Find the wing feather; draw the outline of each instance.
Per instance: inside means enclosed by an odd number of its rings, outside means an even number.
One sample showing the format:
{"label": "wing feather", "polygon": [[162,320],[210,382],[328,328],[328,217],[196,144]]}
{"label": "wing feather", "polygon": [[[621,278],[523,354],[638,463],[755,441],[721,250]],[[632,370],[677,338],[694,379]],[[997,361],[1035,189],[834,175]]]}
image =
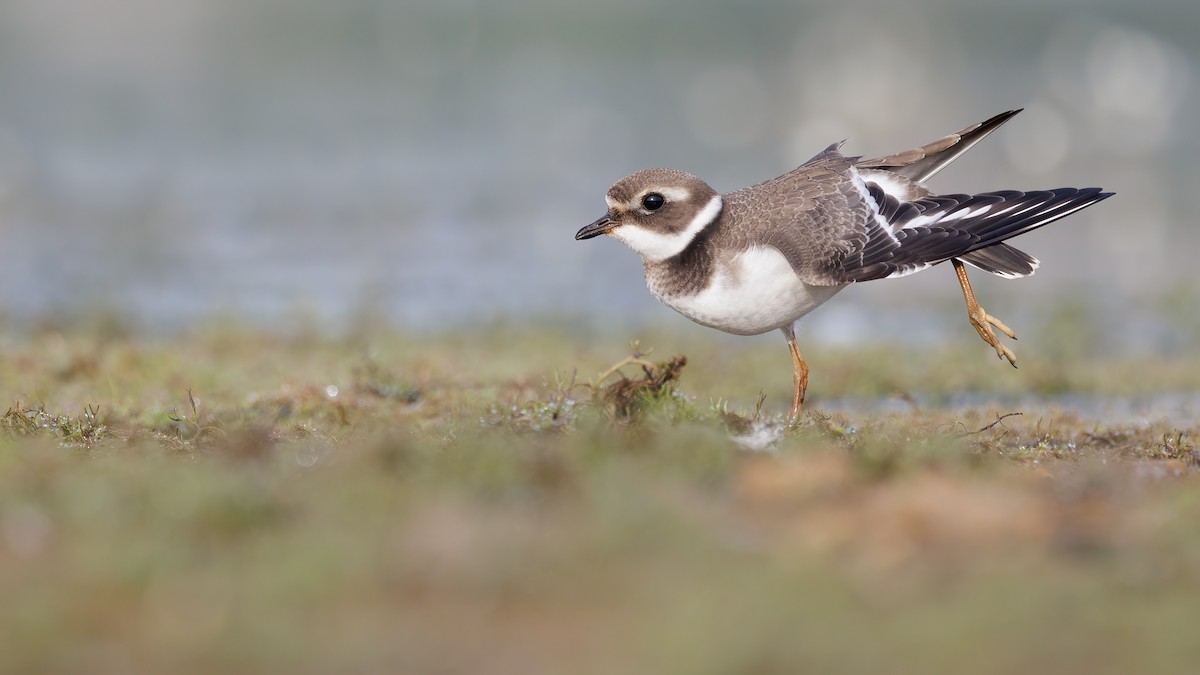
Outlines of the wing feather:
{"label": "wing feather", "polygon": [[862,168],[873,168],[886,170],[903,176],[917,183],[924,183],[950,163],[993,132],[1022,110],[1017,109],[1001,113],[981,123],[976,124],[927,144],[923,146],[881,158],[860,161],[856,165]]}
{"label": "wing feather", "polygon": [[[866,242],[847,254],[837,253],[827,259],[825,270],[829,278],[841,283],[905,276],[954,257],[961,257],[993,247],[1007,239],[1046,225],[1110,196],[1097,188],[1060,188],[1055,190],[1030,192],[1007,191],[972,195],[946,195],[910,202],[912,209],[893,209],[890,205],[871,210],[873,215],[864,225]],[[990,271],[1016,276],[1032,273],[1037,261],[1011,247],[971,256],[967,261]],[[884,227],[875,214],[884,212],[896,215]]]}

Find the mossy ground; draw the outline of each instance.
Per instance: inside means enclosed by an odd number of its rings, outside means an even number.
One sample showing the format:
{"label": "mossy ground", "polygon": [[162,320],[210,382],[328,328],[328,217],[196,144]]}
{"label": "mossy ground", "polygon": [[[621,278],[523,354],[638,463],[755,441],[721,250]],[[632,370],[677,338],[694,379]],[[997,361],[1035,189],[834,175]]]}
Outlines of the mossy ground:
{"label": "mossy ground", "polygon": [[[1049,342],[1021,345],[1021,370],[1013,371],[974,343],[938,350],[812,348],[811,411],[792,429],[777,426],[790,388],[790,360],[779,341],[728,342],[705,332],[642,335],[649,364],[687,355],[675,373],[631,363],[599,384],[595,377],[630,353],[620,339],[585,338],[558,327],[505,327],[439,337],[372,329],[341,340],[221,326],[179,337],[150,339],[104,327],[5,334],[0,364],[0,525],[0,672],[390,672],[589,673],[874,672],[1071,673],[1186,672],[1200,660],[1200,490],[1200,419],[1104,419],[1055,407],[1062,394],[1112,399],[1200,391],[1200,358],[1078,354]],[[824,413],[821,401],[882,401],[898,406]],[[734,438],[757,434],[776,439],[767,451],[747,451]],[[964,390],[989,404],[950,406]]]}

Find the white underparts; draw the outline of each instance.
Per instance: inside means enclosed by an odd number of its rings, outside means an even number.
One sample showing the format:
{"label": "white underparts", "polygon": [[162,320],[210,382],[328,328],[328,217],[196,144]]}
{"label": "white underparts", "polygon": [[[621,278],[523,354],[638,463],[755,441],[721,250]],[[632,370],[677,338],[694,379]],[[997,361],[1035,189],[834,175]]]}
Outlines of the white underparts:
{"label": "white underparts", "polygon": [[620,225],[610,231],[609,235],[623,243],[642,257],[647,262],[661,262],[682,253],[697,235],[716,220],[722,209],[723,201],[720,195],[714,195],[709,201],[682,230],[670,233],[657,232],[631,224]]}
{"label": "white underparts", "polygon": [[829,299],[845,286],[812,286],[802,282],[782,253],[773,247],[755,246],[735,256],[729,264],[717,267],[709,284],[700,292],[689,295],[662,295],[652,284],[649,289],[664,303],[697,323],[735,334],[753,335],[788,326]]}

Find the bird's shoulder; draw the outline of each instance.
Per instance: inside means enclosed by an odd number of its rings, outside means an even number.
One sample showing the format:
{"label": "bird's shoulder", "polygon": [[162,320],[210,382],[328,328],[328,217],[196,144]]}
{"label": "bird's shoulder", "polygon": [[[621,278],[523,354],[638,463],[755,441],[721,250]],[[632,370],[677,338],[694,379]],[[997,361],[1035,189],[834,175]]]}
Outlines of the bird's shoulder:
{"label": "bird's shoulder", "polygon": [[854,163],[858,158],[844,156],[838,150],[838,145],[833,145],[795,169],[772,179],[722,195],[725,204],[719,236],[739,248],[761,245],[778,245],[779,238],[792,239],[799,238],[806,247],[827,245],[853,221],[858,221],[865,217],[861,193],[855,184]]}

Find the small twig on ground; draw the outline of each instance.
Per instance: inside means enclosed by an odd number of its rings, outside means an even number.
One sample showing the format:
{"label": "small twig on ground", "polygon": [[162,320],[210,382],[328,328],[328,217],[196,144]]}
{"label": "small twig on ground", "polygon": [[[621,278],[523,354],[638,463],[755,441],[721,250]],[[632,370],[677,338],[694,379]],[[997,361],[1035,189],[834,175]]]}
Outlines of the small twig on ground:
{"label": "small twig on ground", "polygon": [[762,411],[766,398],[766,393],[760,389],[751,420],[757,422],[761,417]]}
{"label": "small twig on ground", "polygon": [[[642,355],[635,354],[627,357],[618,362],[607,370],[596,380],[597,386],[601,385],[606,380],[613,375],[619,373],[620,369],[628,365],[635,364],[641,366],[648,371],[658,366],[654,362],[641,358]],[[623,379],[627,379],[622,375]]]}
{"label": "small twig on ground", "polygon": [[1001,415],[998,415],[996,420],[975,431],[962,433],[961,436],[969,436],[978,434],[988,430],[998,425],[1004,426],[1002,423],[1004,419],[1015,416],[1020,416],[1024,414],[1021,412],[1012,412]]}
{"label": "small twig on ground", "polygon": [[[599,375],[595,382],[595,387],[599,387],[612,375],[620,373],[621,368],[632,364],[641,365],[648,373],[650,368],[656,367],[656,364],[646,359],[653,351],[652,347],[644,351],[641,350],[639,341],[635,340],[630,342],[631,354],[615,364]],[[623,374],[621,379],[628,379]]]}

